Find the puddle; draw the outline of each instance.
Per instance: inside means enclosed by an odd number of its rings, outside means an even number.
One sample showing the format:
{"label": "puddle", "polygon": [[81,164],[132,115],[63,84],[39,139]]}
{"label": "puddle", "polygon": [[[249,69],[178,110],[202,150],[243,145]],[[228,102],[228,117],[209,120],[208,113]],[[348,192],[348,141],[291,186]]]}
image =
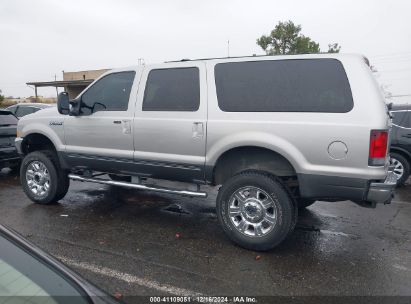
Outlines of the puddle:
{"label": "puddle", "polygon": [[359,239],[360,237],[356,235],[350,234],[345,233],[341,232],[326,230],[321,230],[319,231],[323,234],[337,236],[341,236],[350,238],[355,239]]}
{"label": "puddle", "polygon": [[349,234],[342,232],[327,230],[323,230],[318,228],[314,226],[298,226],[294,229],[299,230],[311,232],[317,232],[324,235],[337,236],[347,237],[353,239],[357,239],[361,238],[357,235],[351,234]]}
{"label": "puddle", "polygon": [[297,230],[308,231],[318,232],[322,231],[318,228],[313,226],[296,226],[295,230],[296,229]]}

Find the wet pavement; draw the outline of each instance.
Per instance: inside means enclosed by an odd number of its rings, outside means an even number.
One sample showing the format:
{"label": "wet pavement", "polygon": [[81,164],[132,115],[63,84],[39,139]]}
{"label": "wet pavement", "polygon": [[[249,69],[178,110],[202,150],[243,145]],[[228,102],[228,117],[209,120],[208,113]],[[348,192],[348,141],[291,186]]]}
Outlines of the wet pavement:
{"label": "wet pavement", "polygon": [[48,206],[37,205],[28,200],[21,189],[18,177],[4,169],[0,174],[0,223],[15,229],[41,248],[59,258],[86,278],[111,294],[120,293],[124,296],[133,295],[179,295],[183,294],[210,295],[281,295],[285,296],[314,295],[352,295],[411,296],[411,184],[399,189],[392,205],[380,205],[375,209],[362,208],[350,202],[318,202],[299,215],[298,223],[295,231],[283,244],[271,251],[262,253],[244,250],[231,243],[219,227],[215,212],[216,189],[208,188],[210,194],[207,199],[196,199],[164,194],[158,194],[79,182],[72,182],[68,195],[57,204]]}

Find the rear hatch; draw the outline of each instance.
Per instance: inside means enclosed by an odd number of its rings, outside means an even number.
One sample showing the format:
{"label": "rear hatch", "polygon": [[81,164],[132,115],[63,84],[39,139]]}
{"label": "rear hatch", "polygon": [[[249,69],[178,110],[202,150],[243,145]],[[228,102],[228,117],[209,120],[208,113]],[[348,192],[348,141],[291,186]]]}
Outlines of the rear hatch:
{"label": "rear hatch", "polygon": [[4,111],[0,110],[0,149],[14,147],[14,141],[16,137],[16,132],[18,120],[12,113],[8,111]]}

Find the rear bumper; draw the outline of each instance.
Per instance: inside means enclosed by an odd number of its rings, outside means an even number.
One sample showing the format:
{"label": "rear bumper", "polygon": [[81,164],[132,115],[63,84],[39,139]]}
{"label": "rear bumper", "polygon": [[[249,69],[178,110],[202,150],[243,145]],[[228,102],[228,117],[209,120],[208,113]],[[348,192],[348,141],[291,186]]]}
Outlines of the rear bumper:
{"label": "rear bumper", "polygon": [[396,185],[396,179],[392,170],[390,169],[384,181],[372,181],[365,179],[351,178],[335,176],[314,175],[300,174],[298,175],[300,191],[300,196],[304,198],[321,200],[336,201],[350,200],[364,207],[374,207],[379,203],[388,204],[391,202]]}
{"label": "rear bumper", "polygon": [[390,169],[384,182],[371,182],[369,187],[367,196],[366,201],[376,204],[377,203],[382,203],[387,204],[391,203],[391,201],[394,195],[394,191],[397,183],[397,180],[392,169]]}

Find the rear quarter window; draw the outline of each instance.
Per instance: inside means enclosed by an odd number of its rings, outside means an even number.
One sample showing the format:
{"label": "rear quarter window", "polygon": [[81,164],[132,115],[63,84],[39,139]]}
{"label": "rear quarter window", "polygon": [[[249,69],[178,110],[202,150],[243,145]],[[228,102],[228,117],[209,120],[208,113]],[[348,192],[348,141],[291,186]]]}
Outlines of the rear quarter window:
{"label": "rear quarter window", "polygon": [[292,59],[288,60],[271,60],[247,62],[220,63],[215,66],[215,78],[218,102],[220,109],[227,112],[313,112],[342,113],[349,112],[353,107],[353,100],[348,80],[344,68],[338,60],[332,59]]}

